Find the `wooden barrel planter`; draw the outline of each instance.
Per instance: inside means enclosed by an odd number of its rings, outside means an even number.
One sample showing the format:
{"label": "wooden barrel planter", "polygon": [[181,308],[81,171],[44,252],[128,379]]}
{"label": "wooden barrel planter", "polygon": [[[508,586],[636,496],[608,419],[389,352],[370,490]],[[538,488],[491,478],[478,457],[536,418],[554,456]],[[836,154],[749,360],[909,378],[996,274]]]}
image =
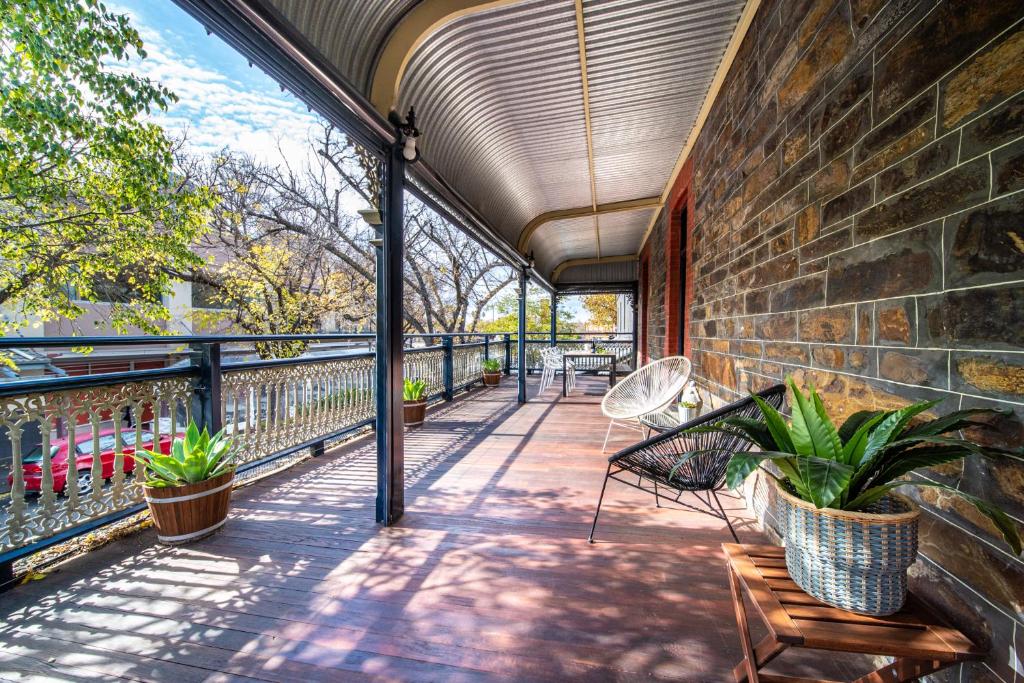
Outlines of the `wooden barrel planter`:
{"label": "wooden barrel planter", "polygon": [[406,426],[417,426],[422,424],[425,420],[425,413],[427,405],[427,400],[422,400],[418,401],[405,401],[403,407],[403,412],[404,422]]}
{"label": "wooden barrel planter", "polygon": [[234,473],[232,469],[212,479],[197,483],[174,487],[144,487],[144,492],[160,542],[169,545],[181,545],[201,539],[213,533],[225,523],[229,508]]}
{"label": "wooden barrel planter", "polygon": [[500,385],[501,373],[500,371],[495,372],[491,372],[483,371],[483,382],[485,386],[496,387]]}

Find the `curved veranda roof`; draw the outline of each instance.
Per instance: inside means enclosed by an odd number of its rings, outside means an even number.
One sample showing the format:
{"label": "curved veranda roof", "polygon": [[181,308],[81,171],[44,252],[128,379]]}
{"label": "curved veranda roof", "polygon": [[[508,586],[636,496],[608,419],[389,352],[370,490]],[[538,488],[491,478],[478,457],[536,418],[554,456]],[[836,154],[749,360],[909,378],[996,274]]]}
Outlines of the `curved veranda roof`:
{"label": "curved veranda roof", "polygon": [[724,75],[723,63],[754,3],[743,0],[277,0],[225,0],[233,4],[256,7],[301,40],[303,50],[314,55],[381,114],[414,106],[422,136],[418,143],[425,162],[512,248],[535,259],[535,270],[551,282],[578,281],[583,272],[602,281],[635,274],[635,259],[685,158],[686,147],[709,92]]}

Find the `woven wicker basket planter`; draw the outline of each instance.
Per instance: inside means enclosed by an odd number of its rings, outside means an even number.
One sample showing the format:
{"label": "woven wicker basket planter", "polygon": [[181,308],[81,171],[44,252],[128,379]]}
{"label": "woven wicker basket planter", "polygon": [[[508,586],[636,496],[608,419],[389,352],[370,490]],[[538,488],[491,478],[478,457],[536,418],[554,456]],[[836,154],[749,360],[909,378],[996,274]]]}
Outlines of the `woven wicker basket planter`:
{"label": "woven wicker basket planter", "polygon": [[404,401],[403,408],[404,425],[408,427],[422,425],[425,420],[425,413],[427,405],[427,400],[419,401]]}
{"label": "woven wicker basket planter", "polygon": [[490,387],[496,387],[500,385],[501,375],[500,371],[491,373],[491,372],[484,371],[482,376],[484,385]]}
{"label": "woven wicker basket planter", "polygon": [[889,495],[863,513],[816,507],[777,487],[780,520],[785,534],[787,568],[792,578],[804,591],[823,602],[842,609],[873,616],[891,615],[903,607],[907,591],[906,569],[916,560],[918,544],[918,522],[920,511],[913,501],[895,494]]}
{"label": "woven wicker basket planter", "polygon": [[215,532],[225,523],[229,509],[234,469],[211,479],[199,483],[173,487],[144,487],[144,492],[160,542],[169,545],[180,545],[196,541]]}

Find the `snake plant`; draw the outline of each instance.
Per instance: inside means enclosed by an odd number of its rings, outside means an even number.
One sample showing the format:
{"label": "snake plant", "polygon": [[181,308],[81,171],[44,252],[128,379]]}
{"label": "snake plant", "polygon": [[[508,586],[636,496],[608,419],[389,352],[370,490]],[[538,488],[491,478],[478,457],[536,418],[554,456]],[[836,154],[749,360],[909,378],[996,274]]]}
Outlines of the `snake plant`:
{"label": "snake plant", "polygon": [[426,381],[421,379],[413,379],[405,378],[403,385],[403,401],[420,401],[425,398],[427,387]]}
{"label": "snake plant", "polygon": [[[725,474],[728,486],[735,489],[765,461],[771,461],[782,476],[766,471],[790,492],[820,508],[863,511],[900,485],[939,487],[966,500],[993,523],[1016,554],[1022,551],[1018,526],[1002,510],[987,501],[948,485],[916,478],[909,481],[903,477],[919,469],[957,461],[967,456],[1024,459],[1024,451],[982,446],[958,436],[960,430],[971,427],[987,428],[987,424],[970,418],[980,415],[1005,414],[1005,411],[986,409],[960,410],[941,417],[924,420],[922,415],[940,401],[919,401],[898,410],[856,412],[837,428],[827,414],[822,400],[812,385],[806,397],[791,378],[787,379],[793,398],[790,422],[757,395],[751,395],[762,413],[762,419],[740,416],[729,417],[713,425],[697,427],[687,432],[716,432],[732,435],[759,447],[760,451],[741,451],[732,455]],[[693,454],[687,454],[673,469],[671,475]]]}
{"label": "snake plant", "polygon": [[482,364],[483,369],[485,372],[492,373],[499,372],[501,369],[501,364],[499,360],[491,358],[493,359],[485,359]]}
{"label": "snake plant", "polygon": [[147,476],[146,486],[155,487],[171,487],[197,483],[217,477],[233,468],[234,455],[231,451],[231,439],[225,438],[223,429],[211,437],[206,427],[200,433],[195,422],[191,420],[183,437],[177,437],[173,440],[170,455],[144,449],[136,453],[134,457],[145,464]]}

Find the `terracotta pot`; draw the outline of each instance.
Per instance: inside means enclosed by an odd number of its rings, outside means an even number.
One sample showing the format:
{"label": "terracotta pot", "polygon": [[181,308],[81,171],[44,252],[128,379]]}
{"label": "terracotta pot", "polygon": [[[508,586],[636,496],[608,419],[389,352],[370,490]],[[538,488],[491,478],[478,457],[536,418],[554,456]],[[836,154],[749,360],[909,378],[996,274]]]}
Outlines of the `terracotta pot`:
{"label": "terracotta pot", "polygon": [[144,492],[160,542],[169,545],[178,545],[192,542],[211,535],[225,523],[229,509],[234,469],[211,479],[199,483],[173,487],[154,487],[144,486]]}
{"label": "terracotta pot", "polygon": [[501,373],[500,371],[492,372],[483,371],[483,382],[485,386],[495,387],[500,385]]}
{"label": "terracotta pot", "polygon": [[403,410],[404,422],[406,426],[417,426],[422,424],[425,420],[425,413],[427,405],[427,400],[421,400],[419,401],[404,401]]}

